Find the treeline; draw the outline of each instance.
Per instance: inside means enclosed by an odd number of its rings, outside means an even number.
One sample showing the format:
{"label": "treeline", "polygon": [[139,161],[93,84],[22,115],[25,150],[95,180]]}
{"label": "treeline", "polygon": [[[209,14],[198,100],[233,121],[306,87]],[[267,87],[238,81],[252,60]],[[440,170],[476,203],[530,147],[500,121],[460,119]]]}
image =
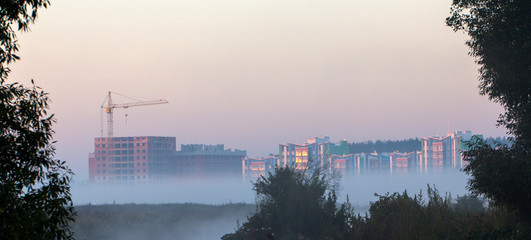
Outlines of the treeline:
{"label": "treeline", "polygon": [[530,230],[529,226],[520,221],[517,214],[502,207],[492,207],[486,208],[483,200],[473,196],[467,195],[453,199],[449,195],[441,196],[437,190],[428,186],[426,197],[421,193],[410,196],[407,192],[380,195],[378,200],[370,205],[369,213],[364,216],[347,215],[344,219],[348,226],[345,231],[337,233],[338,239],[529,239]]}
{"label": "treeline", "polygon": [[411,139],[399,140],[384,140],[386,141],[379,140],[375,141],[355,142],[349,144],[349,149],[351,153],[369,153],[375,151],[379,153],[386,152],[396,152],[394,151],[404,152],[421,151],[421,143],[420,139],[416,138],[409,138]]}
{"label": "treeline", "polygon": [[450,239],[529,239],[531,232],[530,223],[522,220],[518,214],[503,207],[487,207],[482,199],[469,195],[453,198],[448,194],[443,196],[433,187],[428,186],[426,193],[410,195],[406,192],[378,195],[378,200],[370,204],[369,212],[363,216],[355,213],[347,197],[347,203],[338,204],[333,184],[321,171],[301,171],[290,168],[277,167],[274,173],[269,174],[267,178],[258,179],[253,188],[256,192],[258,201],[257,210],[246,222],[238,226],[235,232],[224,235],[221,240],[270,239],[297,239],[306,240],[337,239]]}
{"label": "treeline", "polygon": [[[349,149],[350,153],[366,153],[375,152],[379,153],[388,152],[394,152],[396,151],[404,153],[408,152],[419,151],[421,150],[421,140],[418,138],[409,138],[411,139],[397,140],[378,140],[374,141],[354,142],[349,144]],[[485,138],[485,142],[490,146],[494,148],[500,146],[512,146],[512,141],[511,141],[505,137],[500,137],[492,138],[494,137]]]}

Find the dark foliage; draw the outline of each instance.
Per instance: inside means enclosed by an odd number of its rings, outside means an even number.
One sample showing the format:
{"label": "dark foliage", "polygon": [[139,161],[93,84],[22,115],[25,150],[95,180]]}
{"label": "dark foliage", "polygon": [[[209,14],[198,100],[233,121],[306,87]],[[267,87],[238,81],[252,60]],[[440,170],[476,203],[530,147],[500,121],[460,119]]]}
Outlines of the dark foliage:
{"label": "dark foliage", "polygon": [[518,139],[527,141],[531,140],[530,126],[531,122],[531,13],[531,2],[527,0],[453,0],[451,16],[447,18],[447,24],[457,31],[462,29],[472,38],[465,43],[470,47],[472,56],[476,57],[476,61],[480,66],[480,93],[487,96],[493,101],[501,104],[506,110],[505,114],[500,117],[500,124],[506,126],[510,133]]}
{"label": "dark foliage", "polygon": [[258,201],[257,210],[255,214],[249,217],[247,222],[243,223],[234,233],[223,236],[222,240],[237,239],[347,239],[351,231],[351,220],[354,216],[352,207],[347,203],[337,208],[337,198],[334,190],[330,188],[329,182],[324,175],[317,170],[312,172],[297,170],[291,167],[276,167],[275,172],[254,182],[254,189],[257,193]]}
{"label": "dark foliage", "polygon": [[69,222],[73,220],[74,211],[72,205],[69,184],[72,173],[66,166],[64,161],[54,159],[54,148],[51,144],[53,131],[51,127],[54,120],[53,115],[47,116],[48,101],[47,94],[35,88],[29,89],[16,84],[1,85],[0,90],[0,231],[0,239],[66,239],[70,238]]}
{"label": "dark foliage", "polygon": [[474,138],[469,144],[472,148],[468,151],[464,152],[464,158],[470,163],[463,170],[473,176],[469,181],[469,187],[473,194],[483,194],[494,201],[498,206],[503,205],[511,209],[519,210],[521,216],[525,220],[531,223],[531,156],[529,151],[523,149],[521,145],[516,145],[511,148],[504,146],[497,148],[493,148],[483,141]]}
{"label": "dark foliage", "polygon": [[503,138],[499,137],[494,138],[492,137],[485,138],[484,141],[486,144],[493,148],[497,148],[501,147],[506,146],[510,148],[513,144],[513,142],[509,139],[504,136]]}
{"label": "dark foliage", "polygon": [[394,151],[405,152],[420,151],[421,145],[420,139],[416,138],[415,139],[411,138],[406,140],[388,140],[384,141],[378,140],[374,142],[373,141],[359,142],[355,143],[355,142],[351,143],[349,147],[351,153],[367,153],[376,151],[380,153],[383,152],[396,152]]}
{"label": "dark foliage", "polygon": [[[414,239],[528,239],[531,233],[529,228],[516,221],[516,213],[506,208],[494,206],[486,209],[484,201],[474,195],[467,195],[459,197],[454,201],[450,195],[441,196],[435,188],[428,185],[426,199],[421,193],[411,196],[406,192],[380,195],[376,195],[378,200],[370,204],[369,212],[363,217],[359,215],[355,216],[352,208],[348,202],[339,207],[332,190],[326,198],[322,188],[324,183],[313,185],[311,181],[305,184],[297,184],[298,180],[291,179],[310,179],[289,168],[280,168],[278,172],[257,182],[255,190],[262,195],[256,213],[249,217],[247,222],[237,228],[235,233],[227,234],[221,238],[224,240],[241,239],[386,239],[408,240]],[[309,185],[317,192],[311,193]],[[292,181],[288,183],[282,180]]]}
{"label": "dark foliage", "polygon": [[472,177],[469,183],[470,190],[478,194],[483,194],[494,201],[498,206],[504,205],[517,211],[527,223],[531,223],[531,155],[531,4],[530,0],[453,0],[451,16],[447,18],[446,23],[456,31],[462,30],[470,36],[470,40],[465,43],[471,48],[470,54],[476,58],[476,62],[480,65],[480,94],[488,96],[491,100],[500,104],[504,107],[505,113],[501,115],[498,121],[499,125],[506,127],[509,134],[514,136],[512,147],[502,145],[495,147],[488,146],[485,142],[474,140],[465,156],[470,165],[465,169]]}
{"label": "dark foliage", "polygon": [[30,26],[37,19],[37,9],[48,6],[49,0],[1,0],[0,5],[0,153],[0,239],[72,239],[72,234],[69,228],[69,223],[73,220],[74,212],[71,199],[69,183],[73,172],[61,161],[53,158],[55,150],[52,144],[52,131],[53,115],[47,115],[48,101],[47,94],[35,87],[26,88],[16,83],[10,84],[5,84],[9,71],[8,65],[19,58],[16,54],[19,48],[13,24],[18,26],[17,30],[28,31]]}
{"label": "dark foliage", "polygon": [[371,204],[369,211],[371,218],[367,218],[367,237],[371,239],[387,239],[391,237],[395,239],[445,239],[449,238],[450,234],[456,231],[451,220],[451,212],[450,205],[451,199],[447,196],[444,198],[440,196],[436,189],[428,187],[428,202],[424,203],[422,194],[412,196],[408,196],[407,192],[382,195],[378,195],[379,200]]}
{"label": "dark foliage", "polygon": [[528,239],[530,233],[528,228],[520,225],[514,221],[515,217],[513,213],[502,208],[493,208],[486,210],[482,200],[470,195],[460,197],[454,202],[449,195],[442,197],[436,189],[428,186],[427,199],[423,199],[422,193],[410,197],[407,192],[381,195],[377,201],[371,204],[368,215],[363,222],[358,222],[358,229],[364,229],[357,235],[359,239]]}

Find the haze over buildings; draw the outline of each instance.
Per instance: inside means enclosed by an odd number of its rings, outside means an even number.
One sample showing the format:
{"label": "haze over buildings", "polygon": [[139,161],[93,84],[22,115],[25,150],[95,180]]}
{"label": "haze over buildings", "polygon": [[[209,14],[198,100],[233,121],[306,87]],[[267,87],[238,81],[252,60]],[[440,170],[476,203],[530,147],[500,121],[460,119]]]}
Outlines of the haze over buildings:
{"label": "haze over buildings", "polygon": [[124,111],[115,111],[115,136],[176,136],[176,143],[225,144],[226,148],[245,148],[250,156],[266,156],[281,143],[297,142],[308,137],[329,135],[350,141],[385,139],[401,139],[418,136],[431,136],[458,129],[470,129],[488,136],[501,136],[506,132],[494,126],[501,108],[477,94],[477,67],[466,53],[465,35],[455,33],[443,23],[450,9],[448,0],[302,1],[247,1],[183,0],[127,1],[110,0],[80,1],[56,0],[46,11],[42,11],[30,34],[20,34],[21,60],[13,65],[10,80],[27,83],[32,79],[52,95],[52,112],[56,114],[57,157],[66,161],[76,172],[75,180],[88,180],[86,153],[93,149],[93,137],[100,137],[100,106],[107,91],[111,90],[128,95],[167,99],[170,104],[140,109],[129,109],[127,125]]}
{"label": "haze over buildings", "polygon": [[363,174],[378,173],[396,174],[419,173],[429,174],[434,171],[459,170],[467,165],[463,159],[462,151],[466,149],[466,142],[476,137],[483,140],[483,135],[473,135],[471,131],[457,131],[442,137],[430,137],[422,138],[416,151],[408,152],[352,152],[347,141],[343,140],[337,143],[332,143],[329,136],[310,138],[302,144],[293,143],[279,144],[279,151],[277,155],[271,154],[266,157],[255,158],[247,156],[246,150],[235,150],[225,149],[223,144],[212,145],[194,144],[181,144],[181,151],[176,151],[176,137],[141,136],[137,137],[103,137],[94,139],[94,152],[89,154],[89,178],[91,183],[129,183],[178,182],[184,180],[205,180],[234,179],[253,180],[274,171],[275,166],[289,166],[302,171],[308,169],[315,168],[346,177]]}

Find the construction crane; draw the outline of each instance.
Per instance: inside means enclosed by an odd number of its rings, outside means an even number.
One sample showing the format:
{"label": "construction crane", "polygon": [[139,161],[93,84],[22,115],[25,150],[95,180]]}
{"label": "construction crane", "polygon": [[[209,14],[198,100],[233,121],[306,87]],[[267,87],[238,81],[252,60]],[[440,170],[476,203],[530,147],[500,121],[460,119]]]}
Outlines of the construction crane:
{"label": "construction crane", "polygon": [[[101,108],[106,110],[107,116],[107,137],[112,138],[113,136],[113,110],[116,108],[122,108],[126,109],[130,107],[145,106],[150,105],[165,104],[169,102],[163,99],[147,101],[141,101],[124,95],[109,91],[101,107]],[[112,102],[112,94],[116,94],[129,99],[134,100],[134,102],[126,103],[122,103],[116,104]]]}

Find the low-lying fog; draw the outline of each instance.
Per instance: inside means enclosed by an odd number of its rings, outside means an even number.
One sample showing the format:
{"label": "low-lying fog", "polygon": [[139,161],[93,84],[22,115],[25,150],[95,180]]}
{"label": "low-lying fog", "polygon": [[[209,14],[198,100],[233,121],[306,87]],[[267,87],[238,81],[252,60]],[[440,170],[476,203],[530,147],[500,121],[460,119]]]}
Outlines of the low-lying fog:
{"label": "low-lying fog", "polygon": [[[252,189],[251,180],[231,179],[225,179],[191,180],[191,179],[172,182],[147,184],[137,184],[103,185],[74,183],[71,186],[74,205],[92,204],[125,203],[146,203],[150,204],[167,203],[200,203],[204,204],[251,203],[255,203],[255,194]],[[357,176],[343,176],[340,181],[339,201],[344,203],[347,195],[354,206],[367,206],[370,201],[377,200],[373,193],[382,194],[389,192],[401,192],[405,190],[412,194],[417,193],[422,189],[424,193],[427,184],[434,185],[442,195],[447,191],[454,196],[466,194],[467,177],[465,173],[453,170],[441,172],[398,174],[380,173],[364,174]]]}

